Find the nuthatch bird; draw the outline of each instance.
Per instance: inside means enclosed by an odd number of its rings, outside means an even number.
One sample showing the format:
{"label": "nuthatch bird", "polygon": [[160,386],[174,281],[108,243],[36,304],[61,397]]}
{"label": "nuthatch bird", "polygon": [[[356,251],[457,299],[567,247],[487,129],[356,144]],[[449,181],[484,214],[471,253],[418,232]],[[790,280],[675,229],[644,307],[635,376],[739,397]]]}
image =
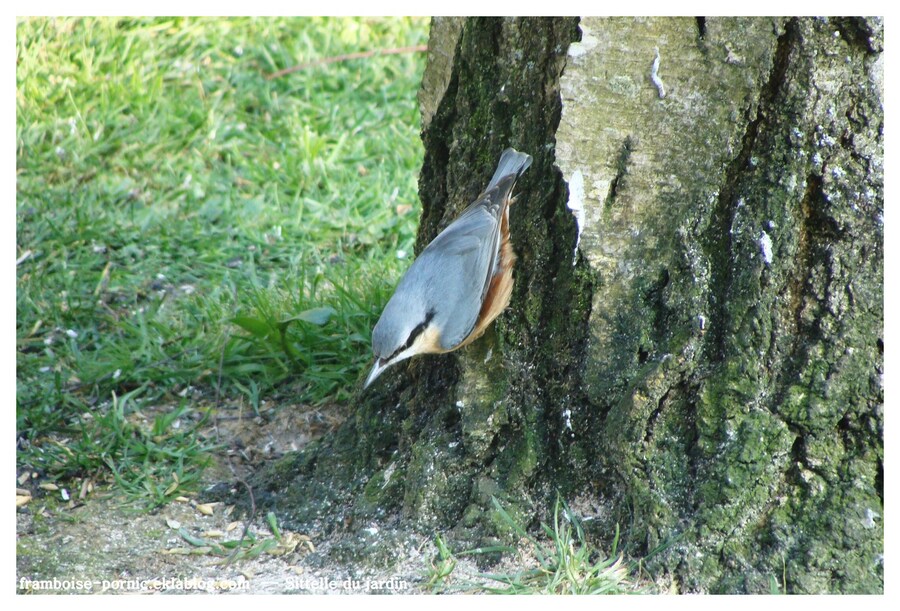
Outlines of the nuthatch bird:
{"label": "nuthatch bird", "polygon": [[375,363],[365,383],[366,388],[388,367],[418,354],[441,354],[461,348],[481,336],[488,326],[509,304],[513,285],[512,270],[516,258],[510,242],[509,211],[512,190],[517,179],[531,164],[532,157],[508,147],[502,154],[496,170],[486,189],[445,229],[423,250],[404,275],[373,330],[372,341]]}

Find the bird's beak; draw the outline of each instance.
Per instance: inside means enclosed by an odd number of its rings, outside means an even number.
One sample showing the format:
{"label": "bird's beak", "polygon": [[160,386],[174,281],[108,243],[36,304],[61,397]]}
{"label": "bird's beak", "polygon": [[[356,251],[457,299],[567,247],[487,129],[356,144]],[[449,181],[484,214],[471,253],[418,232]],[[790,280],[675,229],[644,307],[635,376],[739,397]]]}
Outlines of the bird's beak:
{"label": "bird's beak", "polygon": [[384,359],[376,358],[375,363],[364,385],[364,389],[368,388],[368,387],[390,364]]}

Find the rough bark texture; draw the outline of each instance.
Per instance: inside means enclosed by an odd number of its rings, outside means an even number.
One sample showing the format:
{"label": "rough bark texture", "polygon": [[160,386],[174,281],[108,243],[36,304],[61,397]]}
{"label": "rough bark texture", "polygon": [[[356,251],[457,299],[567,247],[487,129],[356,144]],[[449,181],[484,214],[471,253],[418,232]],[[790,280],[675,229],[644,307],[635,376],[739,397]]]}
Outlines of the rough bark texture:
{"label": "rough bark texture", "polygon": [[[511,145],[536,157],[520,184],[510,220],[518,262],[512,305],[484,338],[457,354],[418,359],[389,373],[343,427],[312,450],[283,460],[256,480],[264,499],[291,523],[346,530],[347,555],[381,559],[388,546],[356,533],[372,521],[446,530],[459,545],[487,544],[505,535],[489,503],[495,495],[527,524],[551,506],[557,491],[590,517],[594,536],[608,538],[620,524],[629,557],[647,556],[643,566],[673,592],[768,592],[774,583],[790,592],[880,592],[883,588],[883,320],[882,29],[879,19],[584,19],[581,40],[575,19],[476,19],[435,20],[422,94],[426,156],[419,184],[424,206],[418,242],[420,249],[475,196],[489,178],[501,150]],[[566,202],[584,209],[579,250],[572,265],[578,229]],[[658,48],[664,99],[649,76]]]}
{"label": "rough bark texture", "polygon": [[[773,576],[791,592],[873,592],[882,590],[882,433],[883,223],[881,33],[878,21],[790,19],[587,19],[563,81],[564,109],[557,154],[567,177],[580,170],[585,186],[582,249],[597,277],[590,324],[591,339],[584,371],[590,408],[603,417],[583,416],[596,443],[602,495],[616,499],[612,519],[632,525],[628,537],[644,549],[666,548],[648,561],[651,568],[671,574],[679,590],[766,592]],[[649,78],[657,47],[665,99]]]}

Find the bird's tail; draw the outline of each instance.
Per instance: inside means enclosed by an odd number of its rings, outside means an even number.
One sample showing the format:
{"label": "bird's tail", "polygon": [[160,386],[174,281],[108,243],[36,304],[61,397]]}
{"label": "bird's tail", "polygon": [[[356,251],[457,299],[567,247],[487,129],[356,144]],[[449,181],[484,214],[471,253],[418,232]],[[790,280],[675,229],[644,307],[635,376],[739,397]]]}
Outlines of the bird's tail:
{"label": "bird's tail", "polygon": [[519,152],[512,148],[507,148],[502,154],[496,170],[485,191],[487,191],[498,184],[502,179],[510,175],[519,176],[532,164],[532,157],[527,154]]}

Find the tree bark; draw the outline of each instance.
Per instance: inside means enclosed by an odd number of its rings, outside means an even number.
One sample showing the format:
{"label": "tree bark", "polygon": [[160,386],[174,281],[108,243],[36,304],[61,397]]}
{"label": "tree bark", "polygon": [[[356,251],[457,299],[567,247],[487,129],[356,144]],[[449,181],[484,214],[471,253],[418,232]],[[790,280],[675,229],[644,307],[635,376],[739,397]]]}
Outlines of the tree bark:
{"label": "tree bark", "polygon": [[458,545],[485,545],[505,536],[489,501],[494,496],[526,523],[543,516],[558,493],[590,520],[591,535],[606,541],[620,524],[627,556],[638,559],[660,585],[676,592],[769,592],[774,585],[789,592],[880,592],[883,588],[883,191],[882,24],[876,19],[582,19],[555,19],[434,19],[422,92],[425,158],[419,184],[423,207],[418,250],[447,225],[487,183],[502,149],[511,145],[534,156],[511,212],[512,241],[519,258],[512,304],[483,339],[456,354],[421,358],[386,374],[342,428],[303,454],[283,459],[256,480],[288,522],[345,532],[347,555],[379,554],[355,532],[372,521],[447,530]]}

